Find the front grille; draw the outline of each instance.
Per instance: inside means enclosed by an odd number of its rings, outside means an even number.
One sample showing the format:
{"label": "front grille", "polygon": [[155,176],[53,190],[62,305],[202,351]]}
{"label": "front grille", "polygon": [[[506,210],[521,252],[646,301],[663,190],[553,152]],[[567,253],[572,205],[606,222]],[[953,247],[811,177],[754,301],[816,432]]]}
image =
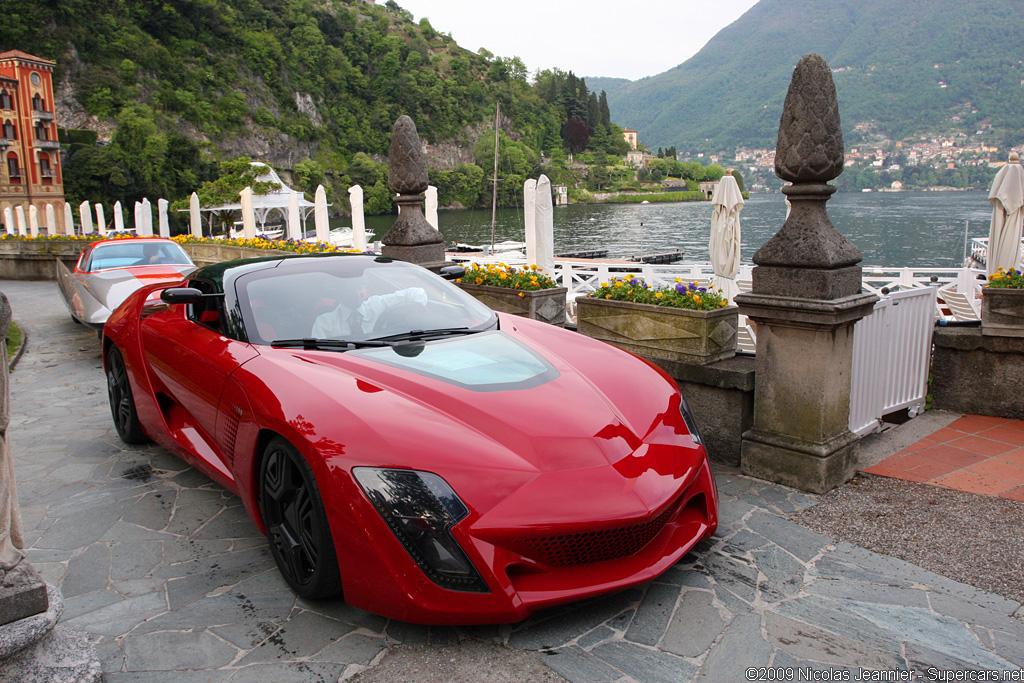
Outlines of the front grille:
{"label": "front grille", "polygon": [[519,540],[513,543],[512,549],[522,555],[555,567],[566,567],[626,557],[639,551],[657,535],[677,510],[677,505],[672,505],[653,520],[645,523],[597,531],[534,537]]}

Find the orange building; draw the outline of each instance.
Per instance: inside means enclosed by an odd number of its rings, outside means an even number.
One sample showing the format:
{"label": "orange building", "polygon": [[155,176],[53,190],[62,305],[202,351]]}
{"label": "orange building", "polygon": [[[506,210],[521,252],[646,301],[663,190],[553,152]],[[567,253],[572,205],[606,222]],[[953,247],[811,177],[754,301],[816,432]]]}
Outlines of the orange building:
{"label": "orange building", "polygon": [[624,139],[630,144],[631,149],[636,150],[638,145],[638,132],[635,130],[627,128],[623,130]]}
{"label": "orange building", "polygon": [[[27,226],[30,207],[36,206],[40,228],[47,228],[50,234],[63,230],[64,214],[64,198],[60,154],[54,110],[52,78],[55,63],[15,50],[0,53],[0,186],[0,222],[4,222],[5,208],[10,208],[13,215],[17,206],[23,207]],[[52,205],[56,225],[48,225],[46,206]]]}

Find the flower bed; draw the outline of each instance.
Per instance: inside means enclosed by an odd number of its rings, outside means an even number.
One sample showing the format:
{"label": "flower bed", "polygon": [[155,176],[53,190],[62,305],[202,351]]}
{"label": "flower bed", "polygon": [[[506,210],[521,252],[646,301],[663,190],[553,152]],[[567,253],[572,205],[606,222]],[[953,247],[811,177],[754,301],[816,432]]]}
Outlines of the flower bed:
{"label": "flower bed", "polygon": [[579,332],[614,345],[636,354],[654,359],[705,364],[735,356],[738,309],[721,296],[720,292],[701,287],[694,283],[675,282],[670,286],[652,288],[638,278],[628,276],[603,283],[593,294],[577,297],[577,323]]}
{"label": "flower bed", "polygon": [[522,316],[564,327],[566,316],[566,301],[567,289],[558,285],[535,265],[516,269],[502,263],[497,265],[485,265],[471,264],[462,278],[456,280],[457,285],[489,307],[497,311]]}
{"label": "flower bed", "polygon": [[1013,268],[1007,270],[1001,269],[989,276],[987,286],[982,289],[982,308],[981,315],[983,336],[1024,337],[1024,273]]}

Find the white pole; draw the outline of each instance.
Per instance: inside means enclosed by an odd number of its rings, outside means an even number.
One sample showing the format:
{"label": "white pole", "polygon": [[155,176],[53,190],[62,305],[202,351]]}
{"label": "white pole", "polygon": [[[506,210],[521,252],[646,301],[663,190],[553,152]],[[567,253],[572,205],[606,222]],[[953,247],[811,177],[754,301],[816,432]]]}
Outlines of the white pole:
{"label": "white pole", "polygon": [[158,201],[158,210],[159,232],[160,237],[165,238],[170,238],[168,211],[169,202],[165,199],[161,198]]}
{"label": "white pole", "polygon": [[95,207],[97,223],[97,231],[102,235],[106,235],[107,231],[106,228],[105,215],[103,207],[101,203],[96,203]]}
{"label": "white pole", "polygon": [[15,234],[15,226],[13,213],[11,207],[5,207],[3,211],[5,228],[7,234],[11,235]]}
{"label": "white pole", "polygon": [[29,234],[34,237],[39,236],[38,210],[36,206],[32,205],[29,208],[28,218],[29,222]]}
{"label": "white pole", "polygon": [[56,219],[56,213],[53,204],[47,204],[45,209],[47,224],[47,234],[52,236],[57,234]]}
{"label": "white pole", "polygon": [[255,217],[253,205],[253,192],[251,187],[247,187],[240,191],[242,220],[243,220],[243,235],[244,239],[254,239],[256,235],[255,221]]}
{"label": "white pole", "polygon": [[20,205],[15,207],[15,214],[18,227],[18,234],[22,236],[27,236],[27,227],[25,211],[23,206]]}
{"label": "white pole", "polygon": [[193,192],[190,197],[189,211],[190,217],[190,232],[193,237],[202,238],[200,202],[197,193]]}
{"label": "white pole", "polygon": [[83,234],[90,234],[94,231],[92,223],[92,208],[88,201],[83,201],[79,207],[79,212]]}
{"label": "white pole", "polygon": [[524,234],[526,246],[526,256],[527,264],[537,264],[537,230],[536,215],[537,181],[531,178],[524,181]]}
{"label": "white pole", "polygon": [[287,238],[294,241],[301,241],[302,237],[301,231],[300,218],[298,199],[298,193],[294,190],[289,194],[289,199],[287,219]]}
{"label": "white pole", "polygon": [[114,227],[115,231],[120,233],[125,231],[124,222],[123,209],[120,201],[117,201],[114,205],[113,209],[114,213]]}
{"label": "white pole", "polygon": [[435,230],[439,230],[438,209],[438,195],[436,186],[428,185],[425,195],[425,216],[426,220]]}
{"label": "white pole", "polygon": [[134,207],[134,221],[135,231],[137,236],[144,236],[145,232],[145,227],[142,212],[142,203],[137,201],[136,200]]}
{"label": "white pole", "polygon": [[353,244],[353,248],[363,251],[367,249],[364,211],[363,200],[363,188],[359,185],[354,185],[348,189],[352,216]]}
{"label": "white pole", "polygon": [[323,185],[318,185],[315,195],[315,206],[314,213],[316,236],[317,242],[327,242],[329,239],[329,228],[327,208],[326,193]]}
{"label": "white pole", "polygon": [[64,225],[65,233],[69,235],[74,235],[75,231],[72,208],[68,202],[64,202]]}
{"label": "white pole", "polygon": [[148,198],[143,198],[142,203],[142,210],[141,208],[145,236],[153,236],[153,222],[152,205]]}

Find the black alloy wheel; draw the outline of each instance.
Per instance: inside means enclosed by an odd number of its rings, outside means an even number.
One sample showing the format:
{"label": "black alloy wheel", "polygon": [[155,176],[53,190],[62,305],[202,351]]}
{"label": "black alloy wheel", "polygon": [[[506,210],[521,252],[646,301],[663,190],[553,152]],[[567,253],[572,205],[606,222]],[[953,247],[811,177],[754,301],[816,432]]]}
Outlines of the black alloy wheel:
{"label": "black alloy wheel", "polygon": [[107,380],[108,396],[112,417],[117,431],[121,440],[128,444],[142,444],[148,442],[138,418],[127,371],[122,354],[116,346],[111,345],[107,355]]}
{"label": "black alloy wheel", "polygon": [[272,554],[280,571],[290,586],[302,597],[312,599],[331,597],[341,591],[338,563],[323,503],[312,472],[305,460],[288,441],[276,436],[266,446],[260,468],[260,501],[262,515]]}

